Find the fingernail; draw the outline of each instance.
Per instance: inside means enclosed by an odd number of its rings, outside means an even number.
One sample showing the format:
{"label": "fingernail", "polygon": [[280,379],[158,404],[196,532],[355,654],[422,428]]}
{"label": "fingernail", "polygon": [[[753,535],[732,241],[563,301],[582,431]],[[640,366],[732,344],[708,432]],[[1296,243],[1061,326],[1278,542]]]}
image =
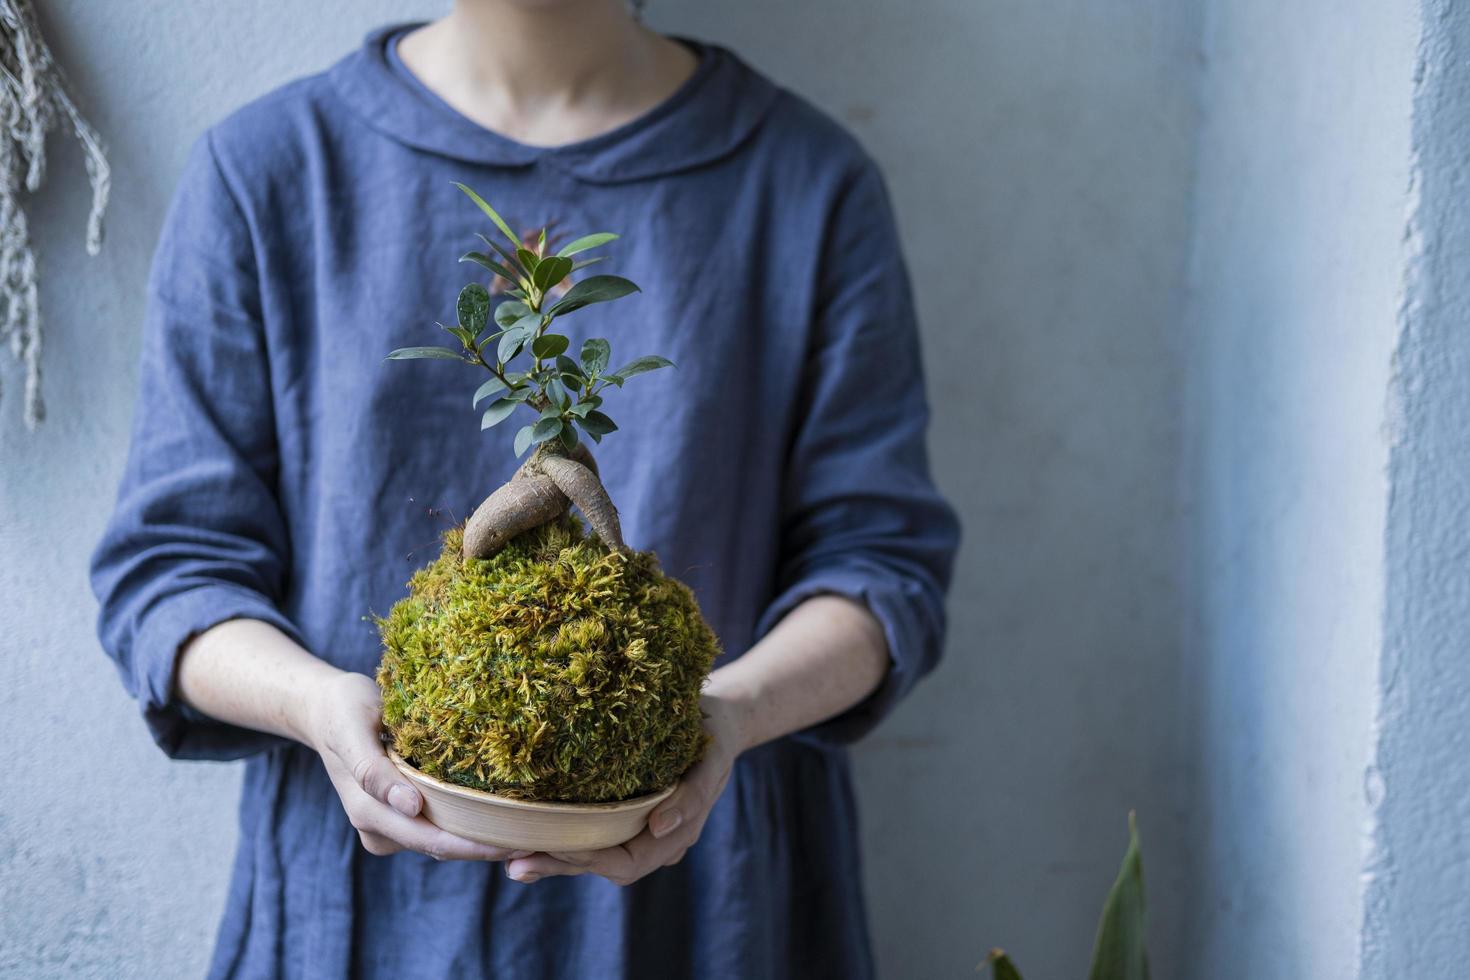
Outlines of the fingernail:
{"label": "fingernail", "polygon": [[667,811],[656,815],[650,823],[650,830],[655,838],[662,838],[678,827],[682,821],[682,815],[677,811]]}
{"label": "fingernail", "polygon": [[414,817],[418,815],[419,805],[416,793],[410,788],[403,784],[393,784],[388,793],[387,800],[390,806],[405,816]]}
{"label": "fingernail", "polygon": [[513,876],[514,880],[524,884],[530,884],[535,882],[540,879],[541,875],[531,872],[527,872]]}

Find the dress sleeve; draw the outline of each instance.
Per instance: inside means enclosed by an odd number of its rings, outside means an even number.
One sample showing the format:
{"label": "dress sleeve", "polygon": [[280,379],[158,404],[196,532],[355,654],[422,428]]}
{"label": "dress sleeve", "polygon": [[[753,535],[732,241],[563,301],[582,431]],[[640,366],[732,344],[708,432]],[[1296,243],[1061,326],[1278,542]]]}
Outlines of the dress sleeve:
{"label": "dress sleeve", "polygon": [[853,179],[831,218],[824,250],[813,337],[804,367],[799,413],[785,469],[779,593],[760,617],[756,635],[764,635],[789,611],[811,595],[838,594],[864,603],[882,624],[891,661],[881,686],[860,704],[795,736],[829,746],[854,741],[875,726],[939,659],[945,627],[944,599],[960,534],[956,515],[932,483],[924,440],[928,414],[911,290],[884,183],[871,161]]}
{"label": "dress sleeve", "polygon": [[206,133],[194,144],[164,224],[148,282],[136,405],[127,459],[113,512],[90,558],[91,585],[99,602],[98,635],[158,745],[171,757],[236,759],[281,743],[277,737],[214,721],[184,705],[174,693],[175,664],[183,641],[229,618],[253,618],[272,624],[300,642],[299,633],[278,607],[288,566],[288,535],[275,492],[278,457],[255,255],[243,212],[227,184]]}

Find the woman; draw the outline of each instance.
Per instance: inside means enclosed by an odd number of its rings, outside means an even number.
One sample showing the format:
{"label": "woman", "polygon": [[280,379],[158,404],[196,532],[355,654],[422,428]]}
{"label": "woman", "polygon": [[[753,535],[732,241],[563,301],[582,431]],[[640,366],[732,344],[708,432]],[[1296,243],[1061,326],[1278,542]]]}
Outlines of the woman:
{"label": "woman", "polygon": [[[927,417],[908,285],[881,179],[869,158],[833,123],[720,48],[650,33],[616,0],[460,0],[441,22],[382,29],[328,71],[285,86],[212,127],[194,146],[154,259],[132,447],[113,517],[92,559],[102,639],[162,749],[178,758],[247,759],[238,854],[210,976],[859,977],[871,974],[845,745],[870,728],[937,658],[957,522],[930,482],[923,441]],[[585,854],[507,853],[445,834],[419,815],[423,800],[386,760],[378,735],[377,638],[368,614],[386,612],[447,523],[504,480],[515,466],[508,427],[479,433],[467,408],[474,379],[442,361],[383,366],[386,351],[430,341],[466,275],[454,262],[484,222],[451,183],[472,185],[522,228],[621,231],[608,268],[642,284],[640,297],[599,308],[599,327],[621,350],[664,353],[679,365],[614,394],[621,430],[603,443],[598,458],[630,544],[657,551],[665,568],[691,584],[725,648],[703,697],[712,747],[634,841]]]}

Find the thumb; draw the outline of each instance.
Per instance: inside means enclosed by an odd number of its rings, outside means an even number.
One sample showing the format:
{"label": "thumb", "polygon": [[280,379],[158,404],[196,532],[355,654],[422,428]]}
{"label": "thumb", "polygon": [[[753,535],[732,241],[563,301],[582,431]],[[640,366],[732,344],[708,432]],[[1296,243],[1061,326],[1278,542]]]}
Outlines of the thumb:
{"label": "thumb", "polygon": [[355,781],[367,795],[408,817],[417,817],[422,809],[422,798],[387,756],[376,733],[365,733],[363,738],[354,738],[351,745],[344,754],[353,756],[346,760]]}
{"label": "thumb", "polygon": [[649,819],[649,830],[656,839],[666,837],[686,821],[695,819],[712,804],[716,791],[714,783],[718,781],[719,771],[706,759],[698,763],[686,773],[673,793],[655,808]]}

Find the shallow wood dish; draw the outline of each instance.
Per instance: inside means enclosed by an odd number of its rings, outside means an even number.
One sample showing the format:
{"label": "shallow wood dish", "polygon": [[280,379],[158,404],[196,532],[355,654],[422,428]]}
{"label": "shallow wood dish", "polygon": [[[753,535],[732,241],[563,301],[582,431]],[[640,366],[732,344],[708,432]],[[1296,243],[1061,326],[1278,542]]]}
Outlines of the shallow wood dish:
{"label": "shallow wood dish", "polygon": [[419,771],[389,747],[388,754],[395,766],[419,789],[424,799],[423,816],[441,829],[470,840],[512,849],[562,852],[601,849],[626,842],[643,831],[650,811],[673,792],[675,785],[655,793],[620,802],[593,804],[539,802],[513,799],[445,782]]}

